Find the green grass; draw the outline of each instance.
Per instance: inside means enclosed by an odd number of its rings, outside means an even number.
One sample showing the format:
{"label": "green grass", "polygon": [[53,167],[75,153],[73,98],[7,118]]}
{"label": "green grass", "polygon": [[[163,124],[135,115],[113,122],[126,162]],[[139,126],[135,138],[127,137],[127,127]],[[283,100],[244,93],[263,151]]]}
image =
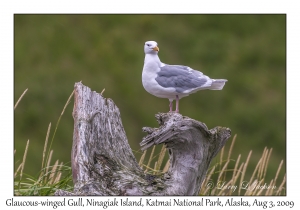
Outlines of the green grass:
{"label": "green grass", "polygon": [[[51,129],[51,123],[49,124],[46,136],[44,148],[42,152],[42,162],[41,169],[37,176],[33,176],[29,174],[24,173],[24,170],[30,141],[28,139],[25,149],[22,161],[15,170],[14,175],[14,195],[18,196],[21,195],[31,196],[32,195],[38,195],[42,196],[49,195],[53,195],[56,190],[61,189],[71,191],[73,188],[72,183],[72,171],[69,163],[65,164],[57,159],[53,165],[51,163],[52,161],[53,151],[51,148],[56,132],[58,126],[61,118],[63,116],[64,112],[72,97],[74,92],[73,91],[64,107],[58,120],[49,146],[48,148],[48,142],[49,136]],[[15,110],[18,104],[28,89],[26,89],[17,102],[14,107]],[[16,154],[16,149],[13,153]],[[15,167],[17,164],[15,162]]]}

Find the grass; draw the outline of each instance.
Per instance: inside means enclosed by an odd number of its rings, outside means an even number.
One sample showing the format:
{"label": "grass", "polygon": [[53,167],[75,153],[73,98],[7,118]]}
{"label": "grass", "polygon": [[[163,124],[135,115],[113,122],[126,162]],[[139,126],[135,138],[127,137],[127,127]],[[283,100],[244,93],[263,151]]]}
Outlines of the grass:
{"label": "grass", "polygon": [[[265,147],[258,162],[253,172],[247,171],[248,164],[251,158],[253,152],[250,150],[245,161],[241,161],[242,153],[234,160],[231,156],[237,135],[236,134],[233,138],[228,151],[226,145],[220,150],[218,161],[213,164],[208,171],[205,179],[203,182],[199,195],[203,196],[210,195],[214,196],[231,195],[259,196],[260,195],[286,195],[286,174],[280,182],[279,176],[283,163],[283,159],[279,164],[277,171],[273,179],[267,182],[266,178],[268,166],[271,158],[272,150]],[[72,178],[72,170],[68,163],[65,164],[57,160],[51,165],[53,153],[51,147],[61,118],[75,91],[73,91],[66,103],[57,122],[49,147],[48,142],[51,129],[51,123],[49,124],[45,140],[44,148],[42,152],[42,163],[40,173],[36,176],[32,176],[24,173],[24,169],[30,141],[28,139],[24,152],[22,161],[16,169],[14,175],[14,195],[19,196],[41,195],[39,196],[53,195],[56,190],[60,189],[68,191],[73,191]],[[163,164],[166,154],[167,149],[164,144],[160,149],[154,145],[152,149],[148,161],[146,157],[147,150],[144,151],[139,161],[140,167],[147,173],[155,175],[162,175],[167,172],[170,165],[169,159]],[[28,89],[26,89],[14,106],[15,109]],[[250,179],[246,179],[246,175],[250,176]],[[228,157],[223,157],[226,152]],[[234,167],[229,166],[233,163]],[[16,149],[13,153],[16,154]]]}
{"label": "grass", "polygon": [[[242,154],[239,154],[236,159],[232,159],[231,156],[234,145],[237,135],[234,135],[228,151],[226,145],[221,149],[218,162],[211,166],[207,173],[205,180],[203,182],[199,195],[204,196],[210,195],[213,196],[220,196],[225,195],[229,196],[233,195],[244,196],[254,196],[265,195],[269,196],[274,195],[286,195],[286,190],[285,186],[286,180],[286,174],[279,182],[279,173],[282,169],[283,159],[279,164],[277,171],[273,179],[267,182],[266,178],[268,166],[270,161],[272,150],[265,147],[261,156],[261,157],[257,163],[254,171],[252,172],[248,170],[248,164],[251,158],[253,152],[250,150],[245,161],[241,161]],[[159,152],[155,152],[155,146],[151,149],[151,153],[148,161],[144,161],[147,151],[145,150],[140,159],[139,164],[146,172],[155,175],[161,175],[167,172],[170,165],[169,160],[162,166],[162,161],[165,157],[166,149],[164,145]],[[234,163],[234,167],[228,167],[232,161]],[[250,175],[250,179],[245,179],[246,175]],[[224,157],[227,149],[227,155],[226,159]]]}
{"label": "grass", "polygon": [[[34,195],[39,195],[43,196],[48,195],[53,195],[57,189],[62,189],[70,191],[74,188],[71,183],[72,179],[72,174],[71,167],[58,160],[57,159],[53,165],[51,165],[53,153],[53,151],[51,148],[60,120],[64,113],[65,109],[70,102],[70,101],[74,93],[73,91],[64,107],[62,112],[58,120],[51,140],[50,146],[48,148],[48,141],[51,128],[51,123],[49,124],[46,136],[44,148],[42,156],[42,163],[40,172],[37,176],[33,176],[23,173],[30,141],[28,139],[25,149],[22,161],[15,171],[14,176],[14,195],[18,196],[21,195],[27,196]],[[15,109],[28,89],[26,89],[14,106],[14,110]],[[14,154],[16,154],[16,150],[14,150]]]}

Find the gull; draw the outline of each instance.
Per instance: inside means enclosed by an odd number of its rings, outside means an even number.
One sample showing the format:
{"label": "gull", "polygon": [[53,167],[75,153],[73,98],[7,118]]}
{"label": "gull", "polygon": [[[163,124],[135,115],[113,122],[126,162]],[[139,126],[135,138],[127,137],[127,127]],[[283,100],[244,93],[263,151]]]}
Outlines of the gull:
{"label": "gull", "polygon": [[142,75],[142,84],[146,91],[155,96],[161,98],[165,98],[169,99],[170,112],[172,112],[173,100],[176,100],[176,108],[175,112],[179,114],[179,99],[188,95],[204,89],[215,90],[221,90],[227,81],[226,79],[212,79],[205,75],[201,72],[193,69],[187,66],[179,65],[172,65],[166,64],[161,62],[158,56],[159,49],[157,42],[153,41],[146,41],[144,47],[145,57]]}

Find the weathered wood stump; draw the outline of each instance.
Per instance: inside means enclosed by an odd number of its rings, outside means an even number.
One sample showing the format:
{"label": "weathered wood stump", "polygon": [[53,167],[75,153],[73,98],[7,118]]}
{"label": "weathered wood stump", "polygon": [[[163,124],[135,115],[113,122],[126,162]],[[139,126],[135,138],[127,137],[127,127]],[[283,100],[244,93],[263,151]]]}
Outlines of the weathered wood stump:
{"label": "weathered wood stump", "polygon": [[169,151],[170,161],[169,171],[162,176],[156,176],[145,174],[138,164],[129,145],[122,123],[119,110],[111,99],[106,99],[94,91],[80,83],[75,83],[74,107],[73,111],[74,125],[72,156],[71,158],[74,187],[74,192],[68,192],[61,190],[56,191],[55,195],[167,195],[197,195],[199,192],[211,161],[225,144],[231,133],[230,128],[218,127],[208,130],[205,124],[184,116],[177,113],[160,113],[155,116],[160,126],[159,128],[142,128],[147,134],[140,143],[142,150],[158,144],[165,144]]}

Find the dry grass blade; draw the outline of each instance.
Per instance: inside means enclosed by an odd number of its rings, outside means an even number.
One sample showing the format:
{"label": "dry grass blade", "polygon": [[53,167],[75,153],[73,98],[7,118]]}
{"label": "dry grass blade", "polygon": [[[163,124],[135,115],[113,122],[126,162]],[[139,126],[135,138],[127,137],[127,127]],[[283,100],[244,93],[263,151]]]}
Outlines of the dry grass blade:
{"label": "dry grass blade", "polygon": [[206,189],[203,193],[203,195],[206,195],[207,191],[212,188],[209,186],[208,185],[209,182],[211,177],[215,170],[216,166],[213,166],[213,167],[210,171],[208,175],[208,177],[207,175],[204,181],[203,181],[201,189],[203,189],[203,185],[204,187],[205,185]]}
{"label": "dry grass blade", "polygon": [[[229,151],[227,157],[227,162],[231,161],[230,160],[231,155],[233,147],[234,146],[237,134],[235,134],[231,143]],[[225,170],[224,177],[226,177],[226,172]]]}
{"label": "dry grass blade", "polygon": [[[236,182],[240,175],[241,173],[242,175],[242,169],[244,165],[244,163],[242,163],[239,168],[236,174],[236,175],[233,180],[232,185],[234,186]],[[240,190],[241,186],[241,184],[239,188]]]}
{"label": "dry grass blade", "polygon": [[58,160],[56,160],[55,164],[54,164],[50,173],[49,177],[48,181],[49,179],[49,184],[53,184],[55,175],[56,174],[56,170],[58,166]]}
{"label": "dry grass blade", "polygon": [[227,168],[227,167],[229,163],[229,161],[227,161],[223,167],[220,173],[219,172],[218,181],[221,181],[221,178],[223,174]]}
{"label": "dry grass blade", "polygon": [[[266,196],[271,195],[271,188],[268,188],[265,194]],[[270,182],[269,186],[272,186],[273,182],[274,184],[273,180],[274,182],[273,178]]]}
{"label": "dry grass blade", "polygon": [[[243,181],[247,167],[252,153],[252,150],[251,150],[248,155],[247,159],[244,165],[242,175],[240,181],[240,187],[241,185],[244,180]],[[240,195],[240,192],[241,188],[239,188],[239,190],[238,194]]]}
{"label": "dry grass blade", "polygon": [[27,91],[29,89],[27,88],[19,98],[14,107],[15,110],[21,100]]}
{"label": "dry grass blade", "polygon": [[278,189],[276,193],[276,195],[279,195],[280,193],[283,189],[283,187],[286,181],[286,175],[285,173],[283,180]]}
{"label": "dry grass blade", "polygon": [[45,141],[43,153],[42,164],[42,170],[44,166],[44,165],[46,150],[48,142],[49,135],[51,126],[51,122],[48,127],[47,133]]}
{"label": "dry grass blade", "polygon": [[27,155],[28,148],[29,146],[29,139],[28,139],[25,150],[23,157],[22,165],[20,175],[20,181],[22,178],[24,168]]}
{"label": "dry grass blade", "polygon": [[211,179],[210,178],[214,172],[216,167],[214,165],[213,167],[206,178],[207,181]]}
{"label": "dry grass blade", "polygon": [[105,88],[101,91],[100,95],[102,96],[105,90]]}
{"label": "dry grass blade", "polygon": [[168,170],[170,166],[170,160],[168,160],[165,165],[163,169],[162,173],[166,173]]}
{"label": "dry grass blade", "polygon": [[264,188],[263,187],[254,195],[257,196],[261,195],[262,191],[263,193]]}
{"label": "dry grass blade", "polygon": [[22,163],[21,163],[14,174],[14,178],[17,176],[18,172],[22,167]]}
{"label": "dry grass blade", "polygon": [[55,184],[59,182],[62,174],[63,173],[59,172],[58,173],[53,184]]}
{"label": "dry grass blade", "polygon": [[159,155],[157,163],[157,170],[160,170],[162,162],[166,152],[166,147],[164,144]]}
{"label": "dry grass blade", "polygon": [[64,113],[65,110],[67,106],[70,102],[72,97],[74,94],[75,90],[73,90],[73,91],[69,97],[62,111],[60,116],[59,117],[57,122],[56,125],[52,138],[50,143],[49,150],[47,157],[48,162],[50,158],[51,160],[50,155],[50,149],[51,149],[55,134],[56,134],[57,128],[59,124],[61,118]]}
{"label": "dry grass blade", "polygon": [[139,166],[142,168],[144,160],[147,150],[145,150],[142,155],[139,161]]}
{"label": "dry grass blade", "polygon": [[157,162],[156,160],[154,167],[153,174],[155,175],[157,171]]}
{"label": "dry grass blade", "polygon": [[61,162],[61,164],[59,166],[58,171],[60,171],[63,165],[63,162]]}
{"label": "dry grass blade", "polygon": [[61,162],[57,170],[56,171],[57,173],[55,178],[52,184],[54,184],[58,183],[62,174],[61,172],[60,172],[63,165],[63,162]]}
{"label": "dry grass blade", "polygon": [[269,187],[270,185],[269,191],[269,195],[272,195],[273,194],[274,186],[276,187],[276,182],[280,171],[283,163],[283,161],[282,159],[279,165],[278,169],[276,173],[275,180],[274,178],[273,185],[274,185],[273,187],[270,183]]}
{"label": "dry grass blade", "polygon": [[265,164],[266,159],[268,152],[267,147],[265,147],[263,151],[262,156],[260,160],[261,160],[261,163],[258,169],[258,178],[261,179],[262,177]]}
{"label": "dry grass blade", "polygon": [[[48,170],[50,165],[51,157],[52,159],[53,150],[51,150],[49,156],[46,168],[46,176],[48,174]],[[46,179],[45,181],[47,181]]]}
{"label": "dry grass blade", "polygon": [[211,195],[215,195],[216,193],[216,188],[213,188],[211,191]]}
{"label": "dry grass blade", "polygon": [[265,165],[263,177],[267,176],[266,175],[268,165],[269,161],[273,148],[271,148],[268,154],[267,160],[266,161],[266,165]]}
{"label": "dry grass blade", "polygon": [[219,171],[223,170],[222,169],[223,155],[224,155],[225,145],[221,150],[220,156],[220,160],[219,164],[220,162],[219,167]]}
{"label": "dry grass blade", "polygon": [[274,183],[276,186],[276,182],[280,171],[283,163],[283,160],[281,160],[280,164],[276,173],[275,180],[274,178]]}
{"label": "dry grass blade", "polygon": [[73,91],[69,97],[62,111],[61,115],[63,115],[64,112],[66,108],[70,102],[71,99],[74,94],[75,90],[73,90]]}
{"label": "dry grass blade", "polygon": [[264,157],[262,157],[258,162],[252,175],[250,179],[249,183],[252,183],[252,181],[254,178],[256,173],[262,164],[261,164],[263,160],[262,158]]}
{"label": "dry grass blade", "polygon": [[248,195],[252,195],[250,194],[254,191],[250,189],[253,189],[254,187],[257,183],[258,182],[257,179],[253,181],[253,183],[248,183],[248,186],[246,187],[246,191],[244,195],[244,196]]}
{"label": "dry grass blade", "polygon": [[153,147],[148,161],[145,172],[149,171],[148,170],[149,167],[150,169],[150,164],[152,160],[152,159],[155,149],[156,146],[154,145]]}
{"label": "dry grass blade", "polygon": [[258,183],[258,185],[257,183],[254,187],[254,189],[251,189],[252,191],[251,195],[257,195],[258,190],[264,189],[264,187],[260,187],[262,183],[264,180],[265,179],[261,179]]}
{"label": "dry grass blade", "polygon": [[235,177],[237,170],[238,165],[241,157],[241,154],[239,154],[238,158],[235,164],[235,167],[234,167],[232,179]]}
{"label": "dry grass blade", "polygon": [[232,151],[234,145],[237,135],[236,133],[233,138],[232,143],[231,143],[228,155],[227,161],[229,161]]}

